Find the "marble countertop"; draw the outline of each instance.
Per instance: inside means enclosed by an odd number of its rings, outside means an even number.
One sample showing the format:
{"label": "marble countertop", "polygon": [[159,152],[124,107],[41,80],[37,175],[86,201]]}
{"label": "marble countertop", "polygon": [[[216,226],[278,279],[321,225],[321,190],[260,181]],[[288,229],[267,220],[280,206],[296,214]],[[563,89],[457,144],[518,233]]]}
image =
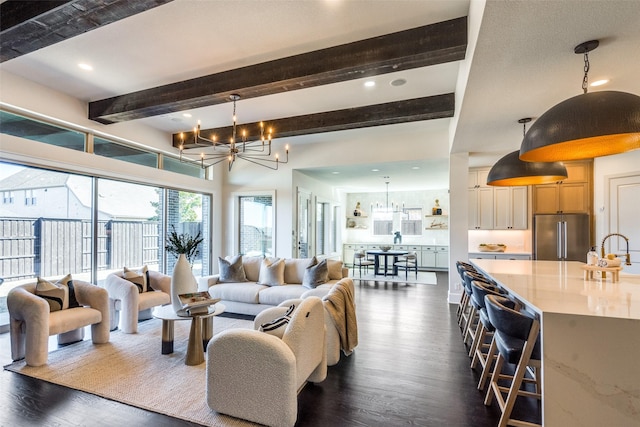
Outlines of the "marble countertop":
{"label": "marble countertop", "polygon": [[598,274],[594,274],[595,279],[585,280],[584,270],[580,267],[585,263],[573,261],[537,261],[515,260],[472,259],[471,263],[500,283],[516,297],[541,314],[546,312],[553,313],[631,319],[640,320],[640,275],[627,274],[622,270],[618,282],[613,283],[610,273],[605,279],[601,279]]}

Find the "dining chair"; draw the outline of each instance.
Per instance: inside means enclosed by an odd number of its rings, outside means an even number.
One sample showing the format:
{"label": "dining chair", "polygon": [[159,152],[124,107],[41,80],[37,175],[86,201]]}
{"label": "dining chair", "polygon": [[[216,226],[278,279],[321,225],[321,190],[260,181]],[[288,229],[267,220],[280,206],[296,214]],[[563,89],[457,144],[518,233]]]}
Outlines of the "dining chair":
{"label": "dining chair", "polygon": [[362,268],[365,267],[365,273],[368,274],[368,270],[369,266],[374,266],[375,262],[371,260],[367,259],[366,254],[362,251],[358,251],[354,253],[353,267],[355,276],[355,268],[358,267],[359,269],[359,276],[362,277]]}

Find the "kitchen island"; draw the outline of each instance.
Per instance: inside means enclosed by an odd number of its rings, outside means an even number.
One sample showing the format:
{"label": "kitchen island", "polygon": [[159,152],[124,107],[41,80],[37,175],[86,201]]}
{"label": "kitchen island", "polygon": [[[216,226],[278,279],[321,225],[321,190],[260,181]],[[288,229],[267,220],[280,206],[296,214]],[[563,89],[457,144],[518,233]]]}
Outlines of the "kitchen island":
{"label": "kitchen island", "polygon": [[640,276],[621,272],[619,282],[613,283],[610,276],[604,279],[596,273],[592,280],[585,280],[583,263],[568,261],[538,261],[471,259],[472,263],[488,276],[494,279],[540,318],[542,339],[543,411],[543,424],[548,427],[563,426],[640,426]]}

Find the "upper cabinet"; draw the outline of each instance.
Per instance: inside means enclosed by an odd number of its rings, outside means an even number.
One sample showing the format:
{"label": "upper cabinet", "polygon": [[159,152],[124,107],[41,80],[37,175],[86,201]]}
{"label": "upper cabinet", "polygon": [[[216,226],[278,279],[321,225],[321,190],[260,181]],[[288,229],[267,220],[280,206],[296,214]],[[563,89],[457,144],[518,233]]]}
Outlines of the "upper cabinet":
{"label": "upper cabinet", "polygon": [[491,230],[496,229],[528,229],[528,187],[493,187],[486,184],[489,169],[470,169],[469,174],[469,186],[468,190],[469,204],[469,229]]}
{"label": "upper cabinet", "polygon": [[568,178],[558,183],[533,186],[533,210],[534,214],[553,214],[561,212],[568,213],[591,213],[592,207],[592,184],[593,164],[592,160],[564,162],[568,173]]}
{"label": "upper cabinet", "polygon": [[494,229],[506,230],[509,229],[528,229],[528,205],[527,201],[528,193],[526,186],[519,186],[515,187],[494,187]]}

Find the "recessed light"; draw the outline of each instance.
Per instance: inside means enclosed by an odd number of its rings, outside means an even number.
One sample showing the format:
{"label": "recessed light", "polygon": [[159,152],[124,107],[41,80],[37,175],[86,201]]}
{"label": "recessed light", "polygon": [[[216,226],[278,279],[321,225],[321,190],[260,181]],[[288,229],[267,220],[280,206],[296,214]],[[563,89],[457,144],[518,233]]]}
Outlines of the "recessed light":
{"label": "recessed light", "polygon": [[183,113],[183,117],[190,118],[193,116],[189,113]]}
{"label": "recessed light", "polygon": [[375,81],[368,80],[370,81],[366,81],[364,84],[365,87],[374,87],[376,83],[375,82]]}
{"label": "recessed light", "polygon": [[407,80],[402,78],[398,78],[390,82],[390,85],[395,86],[401,86],[407,83]]}
{"label": "recessed light", "polygon": [[379,172],[380,170],[375,168],[370,171],[374,172]]}
{"label": "recessed light", "polygon": [[415,166],[411,168],[414,170],[418,170],[421,168],[417,166]]}
{"label": "recessed light", "polygon": [[84,63],[80,63],[79,62],[78,67],[86,71],[92,71],[93,69],[93,68],[90,64]]}
{"label": "recessed light", "polygon": [[609,82],[609,80],[607,79],[600,79],[602,80],[598,80],[591,83],[590,86],[594,87],[601,86]]}
{"label": "recessed light", "polygon": [[335,175],[340,174],[340,172],[336,171],[334,171],[331,173]]}

